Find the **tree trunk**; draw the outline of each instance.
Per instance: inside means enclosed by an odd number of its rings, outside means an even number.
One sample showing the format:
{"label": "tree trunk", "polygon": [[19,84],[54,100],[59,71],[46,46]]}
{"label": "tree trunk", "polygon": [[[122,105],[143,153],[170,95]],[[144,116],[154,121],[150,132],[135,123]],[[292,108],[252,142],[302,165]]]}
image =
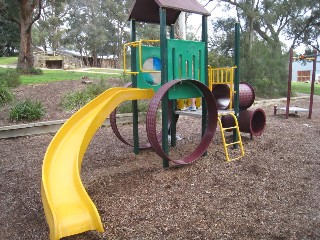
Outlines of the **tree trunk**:
{"label": "tree trunk", "polygon": [[27,24],[22,20],[21,19],[20,34],[21,40],[20,45],[20,49],[18,61],[17,66],[17,68],[22,69],[23,72],[28,72],[28,69],[32,68],[34,63],[34,59],[32,50],[31,46],[32,46],[31,32],[31,28],[25,25]]}
{"label": "tree trunk", "polygon": [[[34,63],[34,59],[32,49],[32,44],[31,29],[34,22],[40,18],[41,12],[41,0],[32,1],[25,0],[18,1],[19,7],[20,21],[18,22],[20,30],[20,39],[21,37],[19,57],[18,59],[17,68],[21,69],[24,73],[28,73],[30,68],[32,68]],[[35,9],[37,9],[36,14],[34,14]]]}
{"label": "tree trunk", "polygon": [[97,52],[95,47],[94,50],[92,52],[93,63],[93,67],[97,67],[98,66],[97,63]]}

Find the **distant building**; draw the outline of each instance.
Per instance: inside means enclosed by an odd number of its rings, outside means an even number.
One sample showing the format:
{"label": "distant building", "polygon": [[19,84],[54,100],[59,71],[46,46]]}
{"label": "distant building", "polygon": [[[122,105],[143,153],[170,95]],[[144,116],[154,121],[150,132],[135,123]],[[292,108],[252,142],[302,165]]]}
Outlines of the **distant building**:
{"label": "distant building", "polygon": [[[306,82],[307,81],[311,82],[312,78],[312,76],[313,62],[311,61],[304,62],[298,61],[294,61],[292,65],[292,81],[302,82]],[[319,82],[320,82],[320,56],[317,57],[316,72],[316,81]]]}
{"label": "distant building", "polygon": [[[45,51],[40,47],[34,47],[34,59],[35,57],[34,66],[40,68],[59,69],[72,69],[86,67],[93,67],[93,57],[83,56],[79,53],[75,51],[70,50],[66,50],[52,51],[50,48]],[[97,57],[97,67],[108,68],[116,68],[117,60],[113,57],[107,58],[109,57]]]}

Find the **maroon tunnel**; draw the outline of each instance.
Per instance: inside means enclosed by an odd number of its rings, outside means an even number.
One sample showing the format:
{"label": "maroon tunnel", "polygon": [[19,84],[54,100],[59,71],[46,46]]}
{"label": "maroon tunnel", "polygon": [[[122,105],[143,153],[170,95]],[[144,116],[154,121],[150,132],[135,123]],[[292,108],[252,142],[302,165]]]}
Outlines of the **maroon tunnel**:
{"label": "maroon tunnel", "polygon": [[230,104],[230,89],[229,85],[225,84],[218,84],[213,86],[212,92],[216,100],[217,108],[219,110],[223,110],[228,108]]}
{"label": "maroon tunnel", "polygon": [[[218,110],[223,110],[228,109],[228,108],[230,104],[230,88],[228,84],[216,84],[218,85],[214,85],[212,92],[216,100],[216,102]],[[249,108],[254,102],[255,98],[255,93],[254,89],[251,84],[250,84],[246,82],[241,82],[239,85],[239,108],[242,110]]]}
{"label": "maroon tunnel", "polygon": [[[250,133],[254,136],[260,136],[264,131],[266,124],[266,117],[265,113],[262,109],[258,108],[259,109],[251,110],[244,110],[240,111],[238,120],[239,128],[240,132]],[[228,115],[221,117],[222,124],[224,128],[230,127],[234,126],[234,120],[232,116]]]}

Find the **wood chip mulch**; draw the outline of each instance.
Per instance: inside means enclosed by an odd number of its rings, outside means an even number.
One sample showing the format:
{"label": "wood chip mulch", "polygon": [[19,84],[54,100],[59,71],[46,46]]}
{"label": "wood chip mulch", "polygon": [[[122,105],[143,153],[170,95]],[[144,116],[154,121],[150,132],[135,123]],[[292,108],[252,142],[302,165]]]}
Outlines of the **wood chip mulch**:
{"label": "wood chip mulch", "polygon": [[[123,145],[113,134],[109,127],[100,128],[90,144],[84,158],[81,175],[86,189],[98,208],[105,229],[105,233],[89,232],[66,238],[76,240],[93,239],[320,239],[320,97],[315,96],[312,120],[307,118],[307,114],[292,115],[286,120],[282,114],[273,115],[273,105],[260,106],[265,110],[267,117],[267,126],[262,136],[251,139],[248,133],[242,134],[246,157],[231,163],[226,163],[219,131],[217,132],[208,150],[207,155],[187,166],[172,166],[165,171],[162,167],[162,160],[151,150],[143,150],[136,156],[130,147]],[[44,154],[53,136],[52,134],[0,140],[0,198],[0,222],[1,228],[0,239],[34,239],[43,240],[48,239],[49,232],[44,215],[40,193],[42,163]],[[182,116],[178,123],[178,133],[182,138],[176,149],[172,150],[173,157],[185,156],[198,143],[201,124],[199,119]],[[127,124],[119,127],[124,136],[131,138],[132,126]],[[292,101],[296,106],[308,108],[308,99]],[[140,124],[142,142],[146,139],[144,125]]]}

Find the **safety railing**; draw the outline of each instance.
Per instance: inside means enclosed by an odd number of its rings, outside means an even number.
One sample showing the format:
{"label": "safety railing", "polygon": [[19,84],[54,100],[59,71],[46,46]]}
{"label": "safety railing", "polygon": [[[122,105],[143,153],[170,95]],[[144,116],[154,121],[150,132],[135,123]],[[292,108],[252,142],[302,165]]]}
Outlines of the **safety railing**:
{"label": "safety railing", "polygon": [[151,70],[147,70],[143,69],[143,65],[142,60],[143,52],[142,48],[143,44],[159,43],[161,41],[159,40],[140,40],[138,41],[132,42],[124,44],[123,50],[124,54],[123,55],[123,59],[124,73],[127,74],[138,74],[139,72],[128,71],[127,68],[126,60],[127,58],[127,47],[138,47],[139,60],[139,64],[140,72],[149,73],[158,73],[162,71]]}
{"label": "safety railing", "polygon": [[232,109],[232,102],[233,94],[235,93],[234,88],[234,71],[237,67],[236,66],[232,67],[216,68],[214,68],[210,66],[208,66],[208,86],[211,92],[213,89],[214,85],[219,84],[225,84],[229,85],[229,93],[230,103],[229,108]]}

